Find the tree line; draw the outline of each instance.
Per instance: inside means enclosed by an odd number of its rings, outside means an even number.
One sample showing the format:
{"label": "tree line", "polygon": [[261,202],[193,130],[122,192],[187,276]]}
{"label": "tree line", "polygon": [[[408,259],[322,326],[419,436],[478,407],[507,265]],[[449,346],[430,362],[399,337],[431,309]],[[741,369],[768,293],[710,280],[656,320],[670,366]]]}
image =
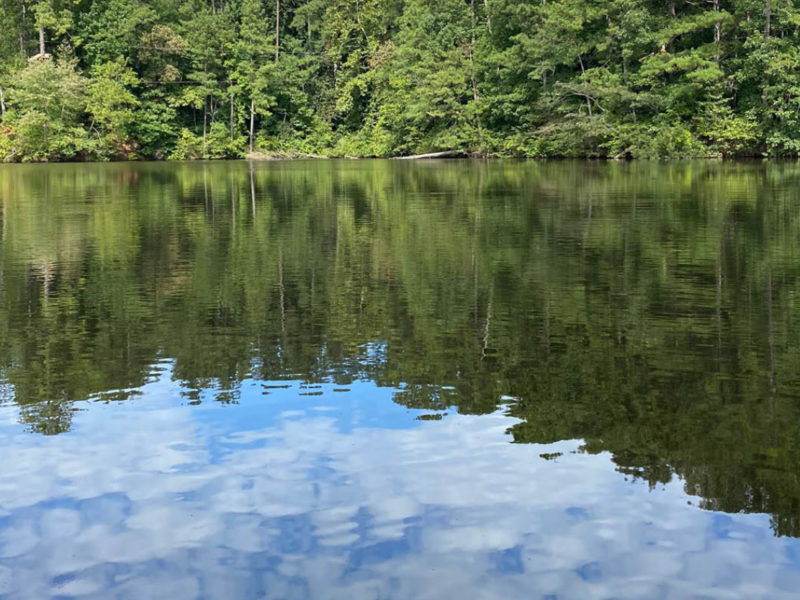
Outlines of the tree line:
{"label": "tree line", "polygon": [[0,114],[0,159],[8,161],[233,158],[256,152],[281,155],[388,156],[447,150],[485,156],[633,157],[797,155],[800,145],[800,7],[795,0],[343,0],[0,0]]}

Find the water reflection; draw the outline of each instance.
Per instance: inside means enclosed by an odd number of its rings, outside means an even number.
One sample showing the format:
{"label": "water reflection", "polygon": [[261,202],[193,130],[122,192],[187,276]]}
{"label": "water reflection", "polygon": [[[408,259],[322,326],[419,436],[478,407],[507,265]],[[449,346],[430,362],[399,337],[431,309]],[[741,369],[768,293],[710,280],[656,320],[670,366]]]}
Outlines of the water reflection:
{"label": "water reflection", "polygon": [[[94,405],[77,415],[71,433],[50,438],[19,436],[12,410],[5,409],[0,434],[6,466],[1,484],[0,591],[13,597],[85,596],[92,597],[203,598],[259,597],[282,598],[549,598],[794,597],[800,583],[800,542],[771,536],[765,516],[703,512],[687,504],[681,485],[673,482],[652,493],[644,483],[630,484],[614,471],[608,453],[590,456],[574,454],[580,442],[566,441],[546,446],[507,444],[509,419],[502,410],[481,416],[451,414],[436,422],[415,420],[416,413],[391,402],[391,390],[366,383],[355,384],[344,400],[334,396],[332,384],[322,385],[323,396],[303,396],[299,381],[264,396],[261,381],[243,380],[238,408],[204,404],[192,411],[174,401],[182,393],[169,366],[133,403]],[[542,452],[563,453],[555,462],[539,459]]]}
{"label": "water reflection", "polygon": [[[267,588],[271,597],[327,596],[324,585],[349,597],[441,597],[455,585],[509,598],[524,589],[567,597],[778,595],[794,586],[800,552],[793,541],[769,536],[800,536],[800,340],[795,300],[800,290],[800,167],[793,164],[408,163],[331,161],[249,165],[245,163],[0,166],[0,401],[6,422],[0,449],[9,457],[0,506],[4,516],[1,568],[9,567],[18,595],[95,593],[106,598],[110,587],[149,597],[143,586],[201,596],[223,595],[218,570],[239,571],[245,597]],[[73,568],[69,545],[87,536],[83,562]],[[404,507],[395,520],[380,517],[396,499]],[[55,544],[61,523],[72,523],[61,550]]]}

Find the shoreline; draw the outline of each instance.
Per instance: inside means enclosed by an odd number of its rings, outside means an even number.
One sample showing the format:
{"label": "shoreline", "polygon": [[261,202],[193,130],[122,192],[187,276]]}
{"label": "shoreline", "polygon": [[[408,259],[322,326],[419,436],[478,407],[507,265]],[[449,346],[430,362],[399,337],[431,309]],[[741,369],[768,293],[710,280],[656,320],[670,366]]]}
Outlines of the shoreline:
{"label": "shoreline", "polygon": [[573,161],[607,163],[671,163],[689,161],[702,161],[726,163],[741,162],[792,162],[800,160],[800,156],[738,156],[734,157],[712,156],[689,156],[653,158],[647,157],[629,157],[623,158],[587,156],[583,157],[549,156],[511,156],[445,152],[416,155],[369,156],[335,156],[304,153],[260,153],[256,152],[240,157],[183,159],[161,158],[135,158],[100,160],[91,159],[73,160],[19,161],[0,161],[0,165],[92,164],[155,163],[188,163],[265,162],[318,161],[360,161],[381,160],[427,162],[454,161],[509,161],[568,162]]}

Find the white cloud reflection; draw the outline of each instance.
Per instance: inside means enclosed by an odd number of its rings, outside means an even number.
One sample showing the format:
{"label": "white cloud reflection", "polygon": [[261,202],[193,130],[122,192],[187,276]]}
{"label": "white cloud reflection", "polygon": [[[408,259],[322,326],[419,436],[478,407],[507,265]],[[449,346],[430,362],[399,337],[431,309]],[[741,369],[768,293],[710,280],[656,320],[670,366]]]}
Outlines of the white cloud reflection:
{"label": "white cloud reflection", "polygon": [[[133,402],[91,406],[76,416],[72,433],[48,438],[23,433],[10,406],[0,410],[0,446],[3,458],[0,485],[0,596],[8,598],[84,597],[88,598],[187,599],[204,598],[359,599],[664,598],[795,598],[800,587],[800,543],[772,536],[766,516],[702,512],[689,504],[679,482],[652,492],[643,484],[625,482],[607,455],[573,455],[577,441],[543,446],[510,444],[505,431],[513,421],[500,413],[482,416],[451,415],[440,421],[415,421],[402,407],[386,407],[388,390],[361,384],[350,393],[300,398],[297,387],[261,397],[258,385],[242,390],[242,407],[178,406],[180,389],[167,372]],[[364,424],[372,411],[384,410],[385,426]],[[565,453],[555,462],[538,458],[544,451]]]}

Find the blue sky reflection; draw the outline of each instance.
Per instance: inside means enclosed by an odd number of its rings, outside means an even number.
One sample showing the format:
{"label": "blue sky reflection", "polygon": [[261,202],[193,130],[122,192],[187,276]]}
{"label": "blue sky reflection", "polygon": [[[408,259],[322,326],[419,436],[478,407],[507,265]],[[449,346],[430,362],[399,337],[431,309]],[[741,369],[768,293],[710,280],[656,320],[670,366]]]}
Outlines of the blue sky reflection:
{"label": "blue sky reflection", "polygon": [[[477,417],[451,413],[439,421],[419,421],[418,414],[390,401],[394,390],[359,381],[336,393],[333,384],[323,384],[312,397],[299,382],[280,382],[284,389],[259,381],[244,381],[236,407],[209,402],[188,407],[168,365],[134,402],[86,403],[67,434],[49,437],[29,435],[18,423],[15,406],[0,407],[0,445],[3,449],[3,476],[0,480],[0,595],[5,598],[246,598],[325,599],[430,598],[795,598],[800,585],[800,541],[772,536],[767,515],[710,513],[696,508],[678,480],[654,491],[617,473],[609,456],[574,453],[581,441],[565,441],[545,446],[512,444],[505,430],[514,422],[501,411]],[[538,457],[543,452],[564,454],[551,462]]]}

